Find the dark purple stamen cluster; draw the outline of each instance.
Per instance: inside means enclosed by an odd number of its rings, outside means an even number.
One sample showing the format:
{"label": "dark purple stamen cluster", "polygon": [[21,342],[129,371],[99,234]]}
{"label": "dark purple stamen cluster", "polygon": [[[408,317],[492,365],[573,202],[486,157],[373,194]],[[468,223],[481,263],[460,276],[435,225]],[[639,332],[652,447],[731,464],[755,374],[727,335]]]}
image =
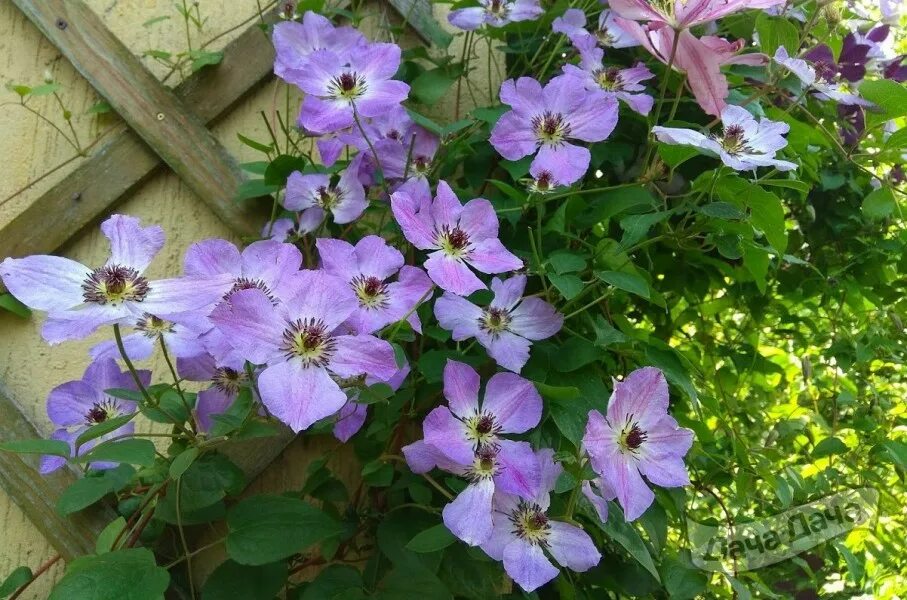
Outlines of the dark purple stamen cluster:
{"label": "dark purple stamen cluster", "polygon": [[283,334],[283,344],[281,348],[288,359],[301,358],[305,367],[314,366],[323,367],[328,363],[336,348],[336,341],[330,334],[325,323],[321,319],[307,318],[290,322]]}
{"label": "dark purple stamen cluster", "polygon": [[116,265],[109,265],[93,270],[82,284],[83,295],[84,301],[99,304],[116,304],[126,301],[141,302],[150,291],[148,280],[141,276],[138,271],[132,268]]}
{"label": "dark purple stamen cluster", "polygon": [[228,367],[217,368],[212,376],[212,382],[214,386],[225,393],[234,394],[238,393],[244,380],[246,380],[246,375]]}

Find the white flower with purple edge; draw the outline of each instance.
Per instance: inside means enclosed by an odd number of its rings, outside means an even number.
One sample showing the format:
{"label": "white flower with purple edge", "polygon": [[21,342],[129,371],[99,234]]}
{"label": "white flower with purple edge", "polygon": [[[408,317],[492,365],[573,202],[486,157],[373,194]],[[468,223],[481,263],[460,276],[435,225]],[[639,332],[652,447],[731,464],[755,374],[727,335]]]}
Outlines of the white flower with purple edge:
{"label": "white flower with purple edge", "polygon": [[399,67],[401,59],[401,47],[391,43],[368,43],[357,46],[345,56],[330,49],[315,51],[307,57],[299,76],[294,82],[306,93],[298,120],[300,126],[312,132],[327,133],[344,129],[353,125],[356,117],[376,117],[398,105],[408,97],[409,87],[406,83],[391,79]]}
{"label": "white flower with purple edge", "polygon": [[35,255],[19,259],[8,258],[0,262],[0,276],[10,293],[29,308],[49,313],[41,332],[44,339],[51,344],[87,337],[100,326],[133,322],[147,313],[162,316],[192,311],[214,304],[229,286],[229,277],[181,278],[149,281],[143,274],[164,243],[164,232],[159,226],[141,227],[138,218],[114,214],[100,225],[102,232],[110,241],[111,255],[104,265],[93,269],[68,258],[46,255]]}
{"label": "white flower with purple edge", "polygon": [[582,447],[588,455],[593,469],[605,483],[604,494],[608,496],[613,493],[620,504],[628,521],[635,520],[644,513],[654,500],[654,494],[644,480],[643,475],[652,483],[664,487],[678,487],[690,484],[683,458],[692,446],[693,434],[691,430],[679,427],[676,420],[667,413],[669,398],[668,386],[663,373],[655,367],[643,367],[632,372],[622,381],[615,381],[605,416],[596,410],[590,411],[582,443]]}
{"label": "white flower with purple edge", "polygon": [[815,89],[815,96],[821,100],[832,100],[842,105],[873,106],[873,104],[855,93],[850,83],[845,80],[831,76],[820,78],[816,69],[811,63],[804,59],[791,57],[784,46],[779,46],[773,58],[775,62],[783,66],[797,77],[806,87]]}
{"label": "white flower with purple edge", "polygon": [[479,6],[452,10],[448,16],[449,23],[463,30],[470,31],[477,29],[484,24],[494,27],[501,27],[509,23],[537,19],[544,11],[539,4],[539,0],[479,0]]}
{"label": "white flower with purple edge", "polygon": [[313,232],[320,226],[328,212],[332,215],[334,222],[338,224],[347,224],[359,218],[365,210],[368,204],[363,186],[359,181],[358,169],[351,164],[344,171],[335,185],[331,183],[331,176],[326,174],[303,174],[296,170],[288,177],[285,194],[282,204],[289,211],[301,211],[298,222],[297,230],[302,233]]}
{"label": "white flower with purple edge", "polygon": [[588,169],[591,158],[589,149],[570,143],[575,140],[586,142],[601,142],[609,136],[617,123],[618,113],[617,101],[613,97],[602,92],[591,92],[576,84],[574,79],[560,76],[554,78],[543,88],[537,80],[527,77],[504,81],[500,93],[501,101],[513,108],[499,119],[491,134],[490,141],[498,153],[508,160],[516,160],[537,153],[531,164],[530,171],[536,177],[540,171],[547,171],[560,185],[570,185],[583,177]]}
{"label": "white flower with purple edge", "polygon": [[[467,295],[486,287],[471,270],[469,265],[480,272],[494,274],[516,270],[523,266],[522,261],[505,248],[498,238],[498,218],[489,200],[480,198],[472,199],[463,206],[446,181],[439,181],[434,201],[428,196],[414,199],[407,191],[397,191],[391,195],[391,205],[394,216],[407,240],[417,248],[430,252],[424,266],[430,278],[442,289],[460,295]],[[409,186],[409,192],[417,189]]]}
{"label": "white flower with purple edge", "polygon": [[719,157],[724,164],[738,171],[753,170],[759,167],[773,167],[780,171],[789,171],[797,168],[797,164],[775,158],[776,153],[788,145],[784,136],[789,130],[787,123],[771,121],[763,118],[758,121],[745,109],[738,106],[728,105],[721,112],[723,131],[720,135],[706,135],[694,130],[656,126],[651,130],[660,142],[670,144],[694,146],[708,154]]}
{"label": "white flower with purple edge", "polygon": [[[406,317],[413,329],[421,334],[421,324],[415,312],[420,303],[428,299],[433,284],[424,271],[416,267],[404,265],[404,256],[379,236],[371,235],[361,239],[355,246],[339,239],[319,238],[316,242],[322,268],[328,273],[337,276],[346,281],[355,294],[358,302],[357,308],[344,324],[355,334],[369,334]],[[394,274],[398,275],[396,281],[387,282]]]}
{"label": "white flower with purple edge", "polygon": [[[47,414],[51,422],[58,427],[50,438],[67,442],[73,452],[77,438],[91,427],[121,416],[134,413],[137,407],[135,402],[115,398],[107,394],[107,390],[120,389],[139,391],[130,372],[121,372],[114,359],[103,359],[90,363],[81,380],[70,381],[53,388],[47,399]],[[133,434],[136,424],[131,421],[118,428],[81,445],[78,450],[78,455],[83,455],[102,442],[113,438]],[[42,456],[39,470],[44,475],[62,467],[67,460],[58,456]],[[139,370],[137,374],[144,387],[150,384],[151,371]],[[93,462],[89,465],[95,469],[113,468],[118,463],[104,462]]]}
{"label": "white flower with purple edge", "polygon": [[588,90],[598,90],[623,101],[633,110],[642,115],[647,115],[654,104],[654,97],[645,93],[645,87],[639,84],[655,76],[641,61],[632,67],[623,69],[603,64],[604,51],[600,48],[580,45],[581,60],[579,66],[568,64],[563,67],[564,76],[576,78]]}
{"label": "white flower with purple edge", "polygon": [[590,536],[578,526],[549,518],[546,512],[550,505],[550,494],[563,470],[553,459],[553,449],[543,449],[535,453],[539,463],[541,483],[537,494],[530,498],[521,498],[498,490],[494,496],[493,531],[490,538],[480,546],[487,554],[496,560],[502,561],[506,572],[525,592],[530,593],[556,577],[560,572],[551,562],[546,554],[551,556],[557,564],[577,572],[587,571],[599,563],[601,555]]}
{"label": "white flower with purple edge", "polygon": [[443,508],[442,516],[445,526],[457,537],[466,543],[475,546],[485,543],[493,533],[493,511],[492,502],[496,489],[524,498],[532,498],[537,494],[540,483],[540,474],[538,461],[529,443],[506,440],[499,440],[497,446],[483,445],[467,462],[450,459],[437,447],[422,439],[401,449],[411,470],[417,474],[426,473],[437,467],[465,478],[469,481],[467,487],[450,503]]}
{"label": "white flower with purple edge", "polygon": [[336,413],[347,403],[347,396],[335,380],[370,375],[386,381],[398,371],[393,349],[389,343],[370,335],[347,335],[338,333],[339,326],[357,309],[356,296],[345,281],[321,271],[303,271],[299,273],[299,292],[293,297],[275,304],[259,288],[237,291],[214,310],[210,319],[245,360],[257,365],[266,365],[258,378],[258,386],[262,401],[270,413],[285,423],[295,432],[303,431],[317,421]]}
{"label": "white flower with purple edge", "polygon": [[444,395],[449,405],[436,407],[426,417],[423,424],[424,441],[435,447],[447,457],[460,463],[468,463],[476,453],[485,446],[494,447],[500,443],[502,434],[519,434],[530,430],[540,422],[542,411],[542,398],[531,382],[513,373],[497,373],[488,380],[481,404],[479,400],[480,376],[471,366],[448,359],[443,372]]}
{"label": "white flower with purple edge", "polygon": [[489,306],[482,308],[461,297],[447,293],[435,302],[435,315],[441,327],[450,330],[455,341],[460,341],[474,337],[500,366],[518,373],[528,360],[531,342],[548,338],[556,334],[563,325],[563,317],[552,305],[537,297],[522,298],[527,279],[525,275],[517,275],[505,280],[494,278],[491,284],[494,297]]}

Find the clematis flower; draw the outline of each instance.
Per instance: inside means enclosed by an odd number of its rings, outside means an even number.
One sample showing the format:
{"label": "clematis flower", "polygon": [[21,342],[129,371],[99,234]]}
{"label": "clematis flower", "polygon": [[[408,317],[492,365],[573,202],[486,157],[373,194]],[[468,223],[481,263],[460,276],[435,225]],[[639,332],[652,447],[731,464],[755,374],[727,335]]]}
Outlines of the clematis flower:
{"label": "clematis flower", "polygon": [[301,236],[303,232],[300,232],[295,218],[282,217],[270,222],[266,223],[262,229],[261,236],[270,240],[280,242],[289,242]]}
{"label": "clematis flower", "polygon": [[[339,441],[346,442],[361,429],[366,419],[369,405],[357,402],[360,394],[356,392],[338,413],[332,432]],[[391,378],[383,382],[371,376],[365,377],[364,384],[370,386],[379,383],[387,383],[393,391],[397,391],[401,386],[410,372],[410,364],[404,364]]]}
{"label": "clematis flower", "polygon": [[440,325],[451,331],[453,340],[460,341],[474,337],[500,366],[518,373],[528,360],[531,342],[551,337],[559,331],[563,323],[563,316],[555,310],[553,306],[537,297],[522,298],[526,283],[526,275],[517,275],[505,280],[494,278],[490,284],[495,296],[488,307],[480,308],[464,298],[451,294],[445,294],[435,302],[435,315]]}
{"label": "clematis flower", "polygon": [[[204,346],[199,337],[211,328],[204,313],[198,312],[166,318],[146,314],[130,323],[136,331],[122,338],[123,346],[127,356],[132,360],[144,360],[150,357],[162,339],[169,353],[178,358],[195,356],[204,352]],[[116,342],[112,340],[106,340],[90,348],[90,354],[93,360],[108,358],[118,359],[121,355]]]}
{"label": "clematis flower", "polygon": [[[654,21],[644,26],[631,20],[618,17],[616,23],[638,40],[648,52],[664,64],[670,64],[675,69],[686,74],[688,83],[698,104],[708,114],[718,116],[725,106],[729,90],[726,78],[720,71],[723,65],[739,64],[758,66],[768,61],[766,56],[758,53],[738,54],[744,47],[744,40],[730,42],[720,37],[708,36],[696,37],[685,28],[678,33],[663,21]],[[677,40],[675,49],[675,35]]]}
{"label": "clematis flower", "polygon": [[590,536],[577,526],[548,518],[546,512],[550,505],[550,493],[563,469],[553,459],[554,450],[544,449],[536,452],[541,472],[541,484],[538,494],[531,498],[519,498],[501,491],[496,492],[494,498],[494,523],[492,535],[481,547],[490,557],[503,562],[506,573],[526,592],[530,593],[556,577],[559,572],[546,555],[550,555],[557,564],[577,572],[585,572],[598,564],[601,559],[601,555]]}
{"label": "clematis flower", "polygon": [[762,9],[784,4],[785,0],[693,0],[686,2],[663,2],[656,0],[610,0],[609,5],[615,14],[627,20],[653,22],[663,24],[675,30],[682,30],[712,21],[741,10]]}
{"label": "clematis flower", "polygon": [[531,382],[512,373],[498,373],[489,378],[482,401],[479,403],[480,376],[470,365],[448,359],[443,372],[444,394],[450,406],[440,406],[434,409],[426,416],[423,426],[425,442],[434,446],[445,456],[462,464],[468,463],[480,449],[487,447],[494,447],[500,443],[502,434],[513,433],[524,433],[539,424],[542,411],[542,398]]}
{"label": "clematis flower", "polygon": [[209,433],[214,424],[213,416],[225,413],[236,399],[241,389],[248,384],[248,376],[244,369],[244,362],[235,362],[230,366],[218,366],[218,362],[212,354],[204,353],[195,356],[177,359],[177,369],[181,378],[191,381],[212,383],[209,388],[198,392],[195,410],[196,421],[201,432]]}
{"label": "clematis flower", "polygon": [[[781,46],[777,49],[773,59],[792,73],[806,86],[816,89],[816,97],[822,100],[832,100],[841,105],[852,106],[873,106],[870,102],[860,97],[853,88],[850,81],[840,75],[841,71],[835,62],[830,48],[823,45],[815,48],[801,58],[791,58],[785,47]],[[850,74],[856,74],[851,69]]]}
{"label": "clematis flower", "polygon": [[538,0],[479,0],[479,6],[463,8],[451,11],[448,16],[449,22],[456,27],[469,31],[477,29],[484,24],[494,27],[503,27],[509,23],[536,19],[543,14],[543,10],[540,6]]}
{"label": "clematis flower", "polygon": [[538,493],[541,477],[538,461],[529,443],[502,439],[496,446],[484,445],[467,461],[450,460],[438,448],[422,439],[401,449],[411,470],[417,474],[425,473],[437,467],[465,478],[469,481],[469,485],[450,503],[442,511],[443,522],[452,533],[467,544],[475,546],[485,543],[493,533],[493,516],[492,499],[497,489],[512,495],[531,499]]}
{"label": "clematis flower", "polygon": [[638,46],[639,42],[616,24],[613,13],[609,10],[604,10],[599,14],[597,28],[591,33],[585,29],[586,23],[586,16],[582,10],[570,8],[560,17],[555,18],[552,24],[553,31],[567,36],[576,47],[586,46],[590,43],[605,47],[609,47],[617,49]]}
{"label": "clematis flower", "polygon": [[357,307],[356,296],[345,281],[321,271],[303,271],[298,274],[299,290],[295,296],[275,304],[262,290],[253,288],[234,292],[226,303],[219,304],[210,317],[214,324],[245,360],[257,365],[266,365],[258,378],[258,386],[262,401],[271,413],[296,432],[306,429],[315,422],[339,411],[347,401],[346,395],[335,380],[371,375],[382,380],[392,377],[397,370],[393,349],[389,343],[369,335],[344,335],[337,332],[340,325],[350,317]]}
{"label": "clematis flower", "polygon": [[521,268],[523,262],[506,249],[498,238],[498,218],[490,202],[482,198],[472,199],[463,206],[446,181],[439,181],[435,199],[421,198],[419,204],[405,191],[397,191],[391,195],[392,211],[407,240],[417,248],[430,251],[424,265],[429,277],[442,289],[462,296],[487,287],[470,271],[469,266],[482,273],[501,273]]}
{"label": "clematis flower", "polygon": [[[415,311],[419,304],[427,299],[433,286],[425,272],[418,268],[404,265],[404,256],[379,236],[371,235],[363,238],[354,246],[342,240],[319,238],[316,243],[322,267],[326,272],[342,279],[356,295],[357,308],[343,324],[356,334],[369,334],[406,317],[414,330],[421,333],[421,324]],[[398,274],[397,281],[385,282],[394,275]]]}
{"label": "clematis flower", "polygon": [[292,84],[296,84],[303,77],[307,58],[315,52],[321,50],[330,50],[342,56],[348,56],[353,49],[367,43],[365,37],[351,26],[336,27],[325,17],[308,10],[303,16],[302,22],[285,21],[274,24],[272,38],[276,53],[274,68],[275,75]]}
{"label": "clematis flower", "polygon": [[100,326],[127,323],[146,314],[165,315],[192,311],[213,304],[229,286],[229,279],[223,277],[183,278],[150,281],[142,274],[165,243],[163,231],[159,226],[141,227],[138,218],[114,214],[101,225],[102,232],[110,241],[111,255],[103,266],[91,268],[65,257],[37,255],[19,259],[8,258],[0,262],[0,276],[10,293],[31,309],[49,312],[41,334],[51,344],[87,337]]}
{"label": "clematis flower", "polygon": [[655,126],[652,130],[658,140],[665,143],[694,146],[707,153],[719,157],[724,164],[738,171],[751,170],[764,166],[770,166],[782,171],[797,169],[797,164],[775,158],[776,153],[788,144],[783,136],[790,129],[786,123],[761,119],[757,121],[746,109],[736,106],[728,106],[720,113],[724,132],[720,135],[707,136],[695,130]]}
{"label": "clematis flower", "polygon": [[579,66],[568,64],[562,68],[565,76],[574,78],[588,90],[600,90],[608,95],[625,102],[631,109],[640,114],[647,116],[654,104],[654,97],[644,93],[645,87],[639,83],[655,77],[643,63],[639,62],[631,68],[622,69],[603,65],[604,50],[582,41],[579,46],[581,59]]}
{"label": "clematis flower", "polygon": [[363,186],[358,179],[358,169],[351,164],[343,172],[336,184],[331,185],[331,176],[326,174],[310,174],[304,175],[298,171],[291,173],[287,181],[286,190],[283,205],[287,210],[302,211],[299,218],[298,231],[305,233],[315,231],[321,224],[327,212],[332,214],[334,222],[340,224],[350,223],[361,216],[368,204]]}
{"label": "clematis flower", "polygon": [[358,148],[365,164],[362,166],[372,172],[375,170],[374,157],[368,145],[371,141],[377,155],[384,179],[408,179],[412,177],[425,178],[433,164],[435,155],[440,145],[440,138],[413,122],[406,110],[402,106],[398,106],[373,119],[363,127],[364,133],[355,129],[341,136],[344,142]]}
{"label": "clematis flower", "polygon": [[[124,389],[139,391],[130,373],[121,371],[113,359],[104,359],[90,363],[81,380],[71,381],[55,387],[47,398],[47,413],[51,422],[58,427],[51,435],[51,439],[65,441],[71,446],[71,452],[75,452],[75,442],[80,435],[93,426],[136,411],[137,403],[112,397],[105,392],[111,389]],[[135,428],[135,422],[128,422],[120,427],[80,446],[77,455],[83,455],[102,442],[125,435],[131,435]],[[63,467],[66,459],[56,456],[42,456],[39,470],[43,475]],[[151,371],[140,370],[138,374],[143,386],[150,385]],[[104,462],[93,462],[89,465],[95,469],[105,469],[115,467],[118,463]]]}
{"label": "clematis flower", "polygon": [[573,79],[561,76],[554,78],[543,88],[538,81],[528,77],[504,81],[499,94],[502,102],[511,106],[512,110],[502,115],[492,131],[490,140],[496,151],[510,161],[538,152],[531,165],[534,176],[538,170],[548,171],[561,185],[570,185],[584,176],[591,160],[589,149],[570,143],[574,141],[597,142],[605,140],[614,129],[619,114],[615,97],[599,92],[589,92],[576,85]]}
{"label": "clematis flower", "polygon": [[407,98],[410,89],[406,83],[391,79],[399,67],[401,58],[401,47],[391,43],[368,43],[357,47],[345,55],[331,49],[317,50],[308,56],[300,73],[294,82],[306,93],[298,120],[300,126],[312,132],[327,133],[353,126],[356,113],[361,117],[375,117],[392,108]]}
{"label": "clematis flower", "polygon": [[602,477],[598,477],[591,480],[584,481],[581,486],[581,490],[584,496],[590,503],[595,511],[601,522],[607,523],[608,519],[608,501],[616,499],[617,495],[608,483]]}
{"label": "clematis flower", "polygon": [[614,389],[608,404],[606,417],[596,410],[590,411],[582,444],[590,459],[592,468],[615,493],[628,521],[634,520],[643,514],[654,499],[654,494],[643,479],[643,474],[651,483],[664,487],[677,487],[690,484],[683,458],[692,445],[693,432],[678,425],[674,418],[667,414],[669,398],[667,383],[662,372],[655,367],[644,367],[629,374],[623,382],[614,382]]}

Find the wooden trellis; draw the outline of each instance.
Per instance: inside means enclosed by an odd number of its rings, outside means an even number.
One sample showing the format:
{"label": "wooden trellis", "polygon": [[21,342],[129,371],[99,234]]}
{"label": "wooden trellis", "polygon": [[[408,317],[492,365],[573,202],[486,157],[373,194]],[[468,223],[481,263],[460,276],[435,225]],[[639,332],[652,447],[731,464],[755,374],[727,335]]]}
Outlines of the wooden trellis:
{"label": "wooden trellis", "polygon": [[[11,0],[24,13],[122,118],[125,124],[76,169],[27,207],[0,231],[0,257],[52,253],[86,226],[93,223],[166,164],[233,231],[243,236],[256,235],[265,217],[233,200],[244,177],[233,158],[206,127],[224,115],[243,97],[272,76],[274,53],[270,41],[256,23],[224,48],[221,64],[194,73],[173,90],[165,88],[81,0]],[[65,560],[93,551],[96,536],[115,515],[107,506],[96,506],[69,517],[60,517],[55,508],[59,495],[74,479],[67,469],[48,477],[37,474],[35,458],[0,452],[0,485]],[[292,439],[289,433],[278,437],[243,442],[230,453],[250,481],[275,459]],[[449,38],[432,18],[429,0],[388,0],[390,4],[424,40]],[[0,440],[30,439],[41,436],[0,385]],[[276,11],[262,17],[267,24],[277,20]]]}

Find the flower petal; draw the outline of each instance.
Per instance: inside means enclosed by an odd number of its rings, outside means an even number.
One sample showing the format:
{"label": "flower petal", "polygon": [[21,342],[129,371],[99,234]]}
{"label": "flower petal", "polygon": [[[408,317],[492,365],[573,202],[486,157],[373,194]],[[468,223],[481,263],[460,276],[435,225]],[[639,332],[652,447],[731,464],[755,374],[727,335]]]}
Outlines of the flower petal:
{"label": "flower petal", "polygon": [[442,515],[445,526],[457,537],[469,545],[476,546],[481,544],[488,540],[491,535],[493,527],[492,518],[492,499],[495,487],[491,479],[483,479],[469,485],[450,503],[443,510]]}
{"label": "flower petal", "polygon": [[548,560],[540,546],[519,538],[508,545],[503,551],[503,565],[509,576],[526,592],[531,592],[555,578],[559,574],[559,570]]}
{"label": "flower petal", "polygon": [[489,355],[501,366],[516,373],[520,371],[529,359],[529,349],[531,345],[530,341],[509,331],[504,331],[492,336],[480,331],[476,338],[486,349]]}
{"label": "flower petal", "polygon": [[527,279],[525,275],[515,275],[505,280],[496,277],[492,279],[491,286],[494,297],[490,305],[491,307],[503,309],[507,311],[511,311],[521,298],[525,289]]}
{"label": "flower petal", "polygon": [[63,257],[44,255],[35,255],[20,259],[8,258],[0,262],[0,277],[10,293],[29,308],[44,311],[53,311],[64,310],[77,306],[83,302],[82,284],[91,273],[91,269],[75,261]]}
{"label": "flower petal", "polygon": [[500,469],[494,478],[498,488],[504,492],[520,496],[526,499],[534,499],[539,492],[541,481],[540,465],[537,456],[528,442],[507,440],[501,440],[499,452],[497,456],[497,463]]}
{"label": "flower petal", "polygon": [[331,378],[325,369],[317,367],[304,368],[298,360],[278,363],[267,368],[259,376],[258,383],[263,403],[274,416],[286,424],[296,433],[306,429],[319,420],[334,414],[340,410],[347,401],[346,395]]}
{"label": "flower petal", "polygon": [[357,309],[358,302],[354,293],[345,280],[320,270],[304,270],[295,275],[295,283],[298,293],[285,302],[286,316],[288,320],[305,319],[312,319],[323,321],[328,331],[333,331]]}
{"label": "flower petal", "polygon": [[461,341],[476,336],[479,331],[479,323],[483,313],[481,309],[464,298],[450,293],[446,293],[435,301],[434,314],[440,326],[452,332],[452,338],[456,341]]}
{"label": "flower petal", "polygon": [[559,564],[578,572],[584,572],[597,565],[601,559],[601,555],[590,536],[579,527],[558,521],[549,521],[550,531],[548,538],[548,550]]}
{"label": "flower petal", "polygon": [[604,481],[614,489],[627,521],[633,521],[642,515],[654,501],[654,494],[644,481],[636,465],[618,453],[616,459],[605,462],[604,469],[601,474]]}
{"label": "flower petal", "polygon": [[468,464],[472,462],[474,455],[474,445],[467,437],[467,430],[465,424],[454,416],[446,406],[439,406],[432,410],[426,417],[423,423],[423,433],[425,442],[433,446],[443,455],[460,464]]}
{"label": "flower petal", "polygon": [[608,419],[613,423],[625,423],[631,419],[639,424],[642,429],[647,430],[649,424],[653,424],[666,414],[669,401],[669,393],[667,383],[664,375],[660,369],[653,367],[644,367],[631,372],[622,382],[616,382],[609,403],[607,413]]}
{"label": "flower petal", "polygon": [[417,248],[424,250],[437,248],[433,223],[429,214],[428,203],[423,200],[422,204],[417,206],[414,199],[402,191],[391,194],[391,206],[394,217],[407,240]]}
{"label": "flower petal", "polygon": [[217,328],[244,358],[255,364],[263,364],[280,359],[283,355],[280,346],[284,330],[284,326],[269,298],[259,289],[249,289],[239,291],[231,295],[230,299],[216,307],[210,318]]}
{"label": "flower petal", "polygon": [[350,401],[341,409],[333,428],[333,434],[340,442],[347,442],[361,429],[365,421],[367,415],[368,409],[367,405]]}
{"label": "flower petal", "polygon": [[483,411],[492,413],[495,417],[495,421],[504,433],[524,433],[539,424],[542,412],[542,400],[539,393],[531,382],[513,373],[497,373],[490,378],[487,384],[482,406]]}
{"label": "flower petal", "polygon": [[487,288],[468,267],[464,262],[446,256],[440,250],[429,254],[423,265],[432,281],[442,289],[462,296],[466,296],[478,290]]}
{"label": "flower petal", "polygon": [[381,381],[385,381],[391,378],[397,371],[394,349],[388,342],[370,335],[343,335],[333,337],[337,347],[328,365],[328,369],[341,377],[352,377],[364,374],[374,377]]}
{"label": "flower petal", "polygon": [[164,230],[159,226],[141,227],[139,218],[122,215],[113,215],[101,224],[101,231],[110,242],[111,250],[111,255],[107,262],[108,265],[118,265],[132,268],[141,273],[147,268],[153,258],[162,249],[164,242]]}
{"label": "flower petal", "polygon": [[570,185],[581,179],[587,172],[591,159],[591,155],[588,149],[568,143],[563,143],[557,146],[546,144],[541,147],[538,154],[532,163],[532,168],[549,172],[561,185]]}
{"label": "flower petal", "polygon": [[523,261],[510,252],[497,238],[487,238],[475,244],[466,257],[466,261],[478,271],[491,274],[499,274],[523,268]]}
{"label": "flower petal", "polygon": [[531,297],[523,300],[510,314],[511,319],[508,329],[520,336],[530,340],[538,340],[545,339],[554,335],[560,330],[563,324],[563,315],[556,310],[552,305],[536,297]]}
{"label": "flower petal", "polygon": [[192,244],[186,252],[184,258],[184,271],[186,275],[191,277],[202,278],[224,274],[228,274],[239,278],[242,274],[241,254],[234,244],[226,240],[220,239],[207,239]]}
{"label": "flower petal", "polygon": [[478,372],[470,366],[464,363],[448,359],[443,371],[443,384],[444,396],[448,401],[451,411],[459,417],[464,418],[471,416],[477,411],[479,406],[478,399],[480,384],[480,378]]}

